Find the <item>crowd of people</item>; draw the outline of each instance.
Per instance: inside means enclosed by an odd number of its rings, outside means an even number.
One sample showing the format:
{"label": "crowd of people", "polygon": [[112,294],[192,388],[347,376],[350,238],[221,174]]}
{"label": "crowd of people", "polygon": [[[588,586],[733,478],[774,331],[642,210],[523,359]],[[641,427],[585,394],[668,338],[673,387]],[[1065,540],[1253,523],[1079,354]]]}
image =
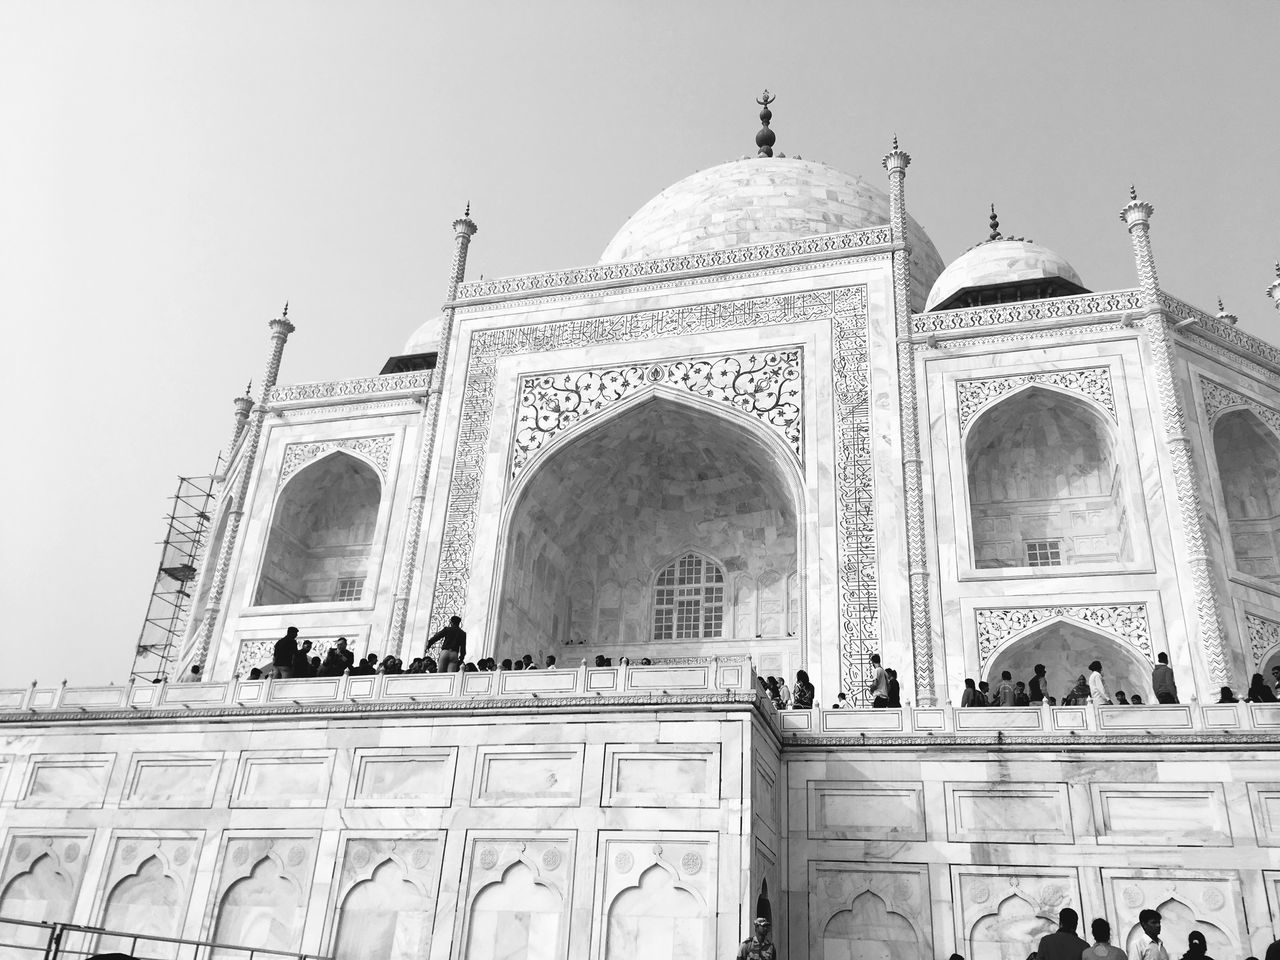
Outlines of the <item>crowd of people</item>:
{"label": "crowd of people", "polygon": [[[1108,920],[1100,917],[1093,920],[1089,928],[1093,939],[1092,945],[1076,933],[1080,918],[1074,909],[1068,907],[1059,911],[1059,929],[1041,938],[1027,960],[1173,960],[1169,946],[1162,938],[1162,916],[1159,911],[1149,908],[1140,910],[1138,917],[1139,932],[1133,938],[1128,952],[1112,943],[1112,929]],[[1203,932],[1193,929],[1187,936],[1187,948],[1179,960],[1215,960],[1208,953],[1207,941]],[[1265,960],[1280,960],[1280,939],[1270,945],[1265,954]],[[964,960],[954,954],[950,960]],[[1255,956],[1246,960],[1258,960]]]}

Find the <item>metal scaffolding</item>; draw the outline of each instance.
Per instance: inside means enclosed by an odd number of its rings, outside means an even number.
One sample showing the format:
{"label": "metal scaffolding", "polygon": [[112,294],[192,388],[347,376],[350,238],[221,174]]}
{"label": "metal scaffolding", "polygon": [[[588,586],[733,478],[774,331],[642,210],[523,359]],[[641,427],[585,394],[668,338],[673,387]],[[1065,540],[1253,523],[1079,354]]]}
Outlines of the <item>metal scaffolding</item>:
{"label": "metal scaffolding", "polygon": [[167,534],[162,542],[161,558],[146,615],[137,646],[131,676],[135,680],[145,682],[168,678],[169,671],[179,652],[177,646],[182,636],[191,607],[192,595],[211,526],[211,511],[218,480],[216,475],[180,477],[168,519]]}

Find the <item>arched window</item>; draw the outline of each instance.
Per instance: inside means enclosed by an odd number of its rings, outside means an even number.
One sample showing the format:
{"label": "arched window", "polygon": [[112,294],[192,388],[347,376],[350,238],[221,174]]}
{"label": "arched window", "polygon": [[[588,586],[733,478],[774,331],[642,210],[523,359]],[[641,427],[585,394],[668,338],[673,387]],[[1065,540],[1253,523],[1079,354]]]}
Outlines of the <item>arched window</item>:
{"label": "arched window", "polygon": [[1219,474],[1228,520],[1232,547],[1236,566],[1242,572],[1280,585],[1280,564],[1276,561],[1280,553],[1280,447],[1275,436],[1251,411],[1238,410],[1223,415],[1215,425],[1213,435]]}
{"label": "arched window", "polygon": [[724,617],[724,572],[717,564],[695,553],[688,553],[664,567],[656,579],[653,640],[687,640],[718,639],[723,635]]}
{"label": "arched window", "polygon": [[966,445],[974,559],[976,568],[1027,567],[1036,568],[1111,563],[1133,559],[1125,497],[1109,428],[1089,404],[1058,392],[1033,387],[998,403],[980,417],[971,430]]}
{"label": "arched window", "polygon": [[375,471],[366,462],[344,453],[334,453],[307,466],[289,480],[276,505],[255,602],[260,605],[362,600],[367,595],[366,581],[380,499],[380,481]]}

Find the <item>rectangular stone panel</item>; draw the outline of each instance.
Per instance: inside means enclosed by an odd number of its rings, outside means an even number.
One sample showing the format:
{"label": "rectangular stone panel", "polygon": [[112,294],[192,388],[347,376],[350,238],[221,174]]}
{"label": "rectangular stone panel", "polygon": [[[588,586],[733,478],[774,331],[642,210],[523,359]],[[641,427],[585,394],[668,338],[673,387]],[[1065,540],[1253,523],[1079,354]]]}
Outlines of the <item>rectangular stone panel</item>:
{"label": "rectangular stone panel", "polygon": [[507,745],[486,745],[478,748],[471,803],[476,806],[576,806],[580,805],[584,749],[582,744],[569,744],[554,750],[538,744],[511,744]]}
{"label": "rectangular stone panel", "polygon": [[191,754],[135,753],[131,758],[120,802],[122,808],[210,808],[212,804],[217,784],[222,754],[217,752]]}
{"label": "rectangular stone panel", "polygon": [[1137,706],[1104,706],[1098,708],[1099,725],[1102,730],[1152,730],[1157,729],[1188,730],[1192,729],[1190,706],[1185,705]]}
{"label": "rectangular stone panel", "polygon": [[334,760],[334,751],[255,751],[242,753],[229,806],[259,808],[274,807],[295,808],[326,807]]}
{"label": "rectangular stone panel", "polygon": [[980,784],[948,781],[945,786],[948,839],[954,842],[1043,843],[1070,843],[1074,841],[1066,783],[1028,784]]}
{"label": "rectangular stone panel", "polygon": [[35,807],[74,809],[102,808],[116,754],[106,754],[38,754],[32,755],[17,804],[18,807]]}
{"label": "rectangular stone panel", "polygon": [[1092,800],[1099,844],[1127,844],[1144,841],[1184,846],[1230,846],[1232,839],[1224,793],[1220,784],[1174,784],[1144,785],[1122,784],[1091,784]]}
{"label": "rectangular stone panel", "polygon": [[956,710],[954,716],[955,731],[959,732],[976,731],[1003,731],[1024,732],[1039,731],[1043,729],[1044,717],[1040,708],[1025,707],[1017,708],[1009,707],[997,709],[970,709]]}
{"label": "rectangular stone panel", "polygon": [[452,800],[457,754],[457,747],[443,748],[369,748],[356,750],[347,803],[351,807],[448,807]]}
{"label": "rectangular stone panel", "polygon": [[1247,786],[1256,834],[1257,842],[1260,846],[1280,846],[1280,783],[1249,783]]}
{"label": "rectangular stone panel", "polygon": [[[899,732],[903,730],[905,711],[896,709],[880,709],[878,710],[839,710],[821,711],[822,732],[832,734],[866,731],[889,732]],[[789,712],[784,711],[780,716],[787,717]]]}
{"label": "rectangular stone panel", "polygon": [[571,692],[575,689],[577,678],[577,671],[565,670],[535,670],[533,671],[503,671],[498,674],[499,693],[508,695],[531,694],[538,694],[550,696]]}
{"label": "rectangular stone panel", "polygon": [[717,743],[702,744],[607,744],[605,750],[605,777],[602,800],[603,806],[642,807],[718,807],[720,798],[720,748]]}
{"label": "rectangular stone panel", "polygon": [[925,841],[926,833],[923,787],[920,782],[901,782],[884,784],[841,781],[809,781],[807,785],[808,805],[808,836],[812,839]]}

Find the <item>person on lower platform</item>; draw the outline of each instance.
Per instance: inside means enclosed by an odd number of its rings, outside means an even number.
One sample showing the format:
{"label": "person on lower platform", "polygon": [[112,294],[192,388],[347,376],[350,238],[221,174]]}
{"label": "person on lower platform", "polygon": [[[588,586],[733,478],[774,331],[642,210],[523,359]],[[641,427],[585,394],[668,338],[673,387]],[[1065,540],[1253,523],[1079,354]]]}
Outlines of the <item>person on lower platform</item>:
{"label": "person on lower platform", "polygon": [[1095,918],[1091,925],[1091,932],[1095,943],[1081,954],[1081,960],[1127,960],[1126,955],[1123,950],[1111,944],[1111,930],[1109,922],[1103,918]]}
{"label": "person on lower platform", "polygon": [[736,956],[737,960],[777,960],[777,953],[775,945],[771,941],[771,921],[764,917],[757,917],[753,925],[754,931],[752,936],[741,943]]}
{"label": "person on lower platform", "polygon": [[461,618],[456,615],[450,617],[449,624],[427,640],[427,649],[438,642],[442,643],[439,661],[439,672],[458,672],[466,652],[466,632],[460,628]]}
{"label": "person on lower platform", "polygon": [[1140,911],[1139,916],[1140,929],[1129,952],[1129,960],[1169,960],[1169,956],[1160,938],[1162,918],[1158,911],[1148,908]]}
{"label": "person on lower platform", "polygon": [[1090,944],[1081,938],[1076,932],[1079,920],[1078,914],[1073,908],[1065,907],[1059,913],[1059,929],[1053,933],[1046,935],[1040,939],[1036,952],[1038,960],[1079,960],[1084,952],[1090,948]]}

